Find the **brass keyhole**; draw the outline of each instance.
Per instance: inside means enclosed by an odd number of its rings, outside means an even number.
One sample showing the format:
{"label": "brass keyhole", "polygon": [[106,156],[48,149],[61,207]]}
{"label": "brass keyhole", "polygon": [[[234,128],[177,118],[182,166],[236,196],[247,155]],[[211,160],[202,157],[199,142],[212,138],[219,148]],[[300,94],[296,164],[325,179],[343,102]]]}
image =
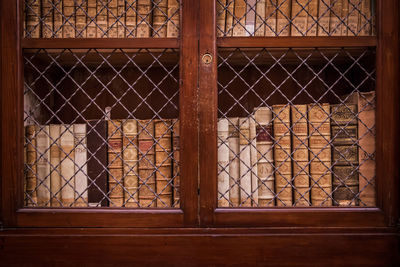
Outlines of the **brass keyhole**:
{"label": "brass keyhole", "polygon": [[204,64],[209,64],[211,63],[213,58],[211,54],[207,53],[203,55],[202,60]]}

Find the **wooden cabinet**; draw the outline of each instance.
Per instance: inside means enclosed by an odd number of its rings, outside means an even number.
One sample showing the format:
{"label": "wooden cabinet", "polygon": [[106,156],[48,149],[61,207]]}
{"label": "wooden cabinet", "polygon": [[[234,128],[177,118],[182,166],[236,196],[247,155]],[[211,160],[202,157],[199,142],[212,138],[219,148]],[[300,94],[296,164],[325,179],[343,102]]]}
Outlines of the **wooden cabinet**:
{"label": "wooden cabinet", "polygon": [[[202,1],[180,0],[180,37],[146,38],[34,38],[24,37],[23,1],[2,1],[1,6],[1,65],[2,149],[0,253],[6,265],[26,263],[34,264],[89,265],[99,262],[106,264],[221,265],[223,264],[270,265],[356,265],[380,266],[395,265],[398,260],[398,161],[399,81],[397,75],[399,68],[399,5],[397,1],[376,1],[376,34],[369,36],[253,36],[239,37],[217,36],[217,7],[225,1]],[[294,201],[286,208],[277,204],[281,196],[279,190],[273,191],[273,206],[255,205],[254,189],[249,197],[253,204],[223,207],[218,205],[218,200],[225,195],[218,189],[218,145],[218,120],[236,117],[250,117],[254,108],[279,104],[290,106],[301,104],[344,103],[339,96],[376,89],[375,125],[376,205],[361,205],[358,192],[354,198],[358,205],[313,206],[309,197],[307,206],[296,206]],[[180,119],[180,169],[179,206],[170,205],[129,207],[57,207],[25,204],[27,195],[24,189],[24,94],[31,91],[47,112],[47,118],[34,124],[72,124],[104,119],[106,107],[111,107],[111,119],[158,120]],[[110,202],[112,189],[106,191],[103,198]],[[294,176],[290,176],[289,187],[295,191]],[[256,2],[249,1],[248,9],[254,12]],[[158,190],[154,195],[154,202],[160,200]],[[332,192],[325,198],[335,202]],[[100,168],[109,173],[109,165]],[[359,138],[352,142],[359,148]],[[176,179],[169,184],[174,188]],[[171,153],[168,160],[175,160]],[[291,153],[287,158],[294,161]]]}

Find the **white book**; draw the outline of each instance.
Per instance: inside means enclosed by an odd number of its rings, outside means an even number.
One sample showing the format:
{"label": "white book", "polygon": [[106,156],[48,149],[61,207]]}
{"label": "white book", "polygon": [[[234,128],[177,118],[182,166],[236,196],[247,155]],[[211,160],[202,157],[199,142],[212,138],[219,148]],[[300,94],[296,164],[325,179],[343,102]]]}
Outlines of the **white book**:
{"label": "white book", "polygon": [[250,116],[250,120],[249,124],[250,128],[249,132],[250,134],[251,148],[250,147],[251,155],[251,186],[252,202],[252,206],[258,207],[258,182],[257,161],[257,157],[256,136],[256,123],[254,115],[253,114]]}
{"label": "white book", "polygon": [[75,153],[74,163],[75,173],[75,201],[74,206],[78,206],[80,207],[87,206],[88,200],[88,191],[87,186],[88,188],[87,169],[87,156],[86,133],[86,124],[74,124],[74,143],[75,149],[74,147]]}
{"label": "white book", "polygon": [[69,207],[73,205],[74,201],[75,181],[74,176],[75,172],[74,163],[74,144],[73,125],[61,125],[60,129],[61,139],[61,150],[60,154],[61,170],[61,187],[62,203],[63,207]]}
{"label": "white book", "polygon": [[42,207],[46,207],[50,206],[50,155],[49,132],[49,126],[36,126],[37,138],[37,144],[36,148],[37,154],[37,202],[38,206]]}
{"label": "white book", "polygon": [[240,162],[240,206],[245,207],[251,207],[251,184],[252,186],[251,177],[251,150],[250,131],[249,118],[239,118],[239,126],[240,130],[239,134]]}
{"label": "white book", "polygon": [[239,179],[240,175],[239,164],[239,138],[238,117],[234,118],[228,118],[229,123],[228,127],[229,133],[228,137],[229,153],[229,189],[230,187],[229,196],[229,200],[232,206],[237,207],[240,201],[239,186]]}
{"label": "white book", "polygon": [[55,124],[51,124],[49,130],[50,128],[50,177],[51,183],[50,181],[51,191],[51,207],[57,207],[61,206],[61,190],[60,192],[61,187],[60,166],[60,125]]}
{"label": "white book", "polygon": [[227,118],[218,120],[218,180],[218,207],[228,207],[229,205],[229,163],[229,157],[228,134],[229,130],[228,123]]}

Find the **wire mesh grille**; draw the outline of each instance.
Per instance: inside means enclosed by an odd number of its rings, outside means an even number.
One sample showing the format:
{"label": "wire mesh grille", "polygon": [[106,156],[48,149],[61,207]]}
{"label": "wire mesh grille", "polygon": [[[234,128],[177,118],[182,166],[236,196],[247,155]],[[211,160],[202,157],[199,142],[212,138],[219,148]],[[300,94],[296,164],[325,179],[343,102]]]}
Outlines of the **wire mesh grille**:
{"label": "wire mesh grille", "polygon": [[178,37],[179,33],[179,20],[180,0],[69,0],[25,0],[24,17],[25,37],[30,38],[121,38],[148,37]]}
{"label": "wire mesh grille", "polygon": [[219,49],[218,79],[218,207],[318,206],[375,206],[375,65],[374,48],[302,49],[238,49]]}
{"label": "wire mesh grille", "polygon": [[375,0],[216,0],[217,10],[217,35],[226,37],[229,36],[366,36],[375,34]]}
{"label": "wire mesh grille", "polygon": [[142,49],[39,49],[35,50],[24,50],[25,67],[24,71],[25,83],[24,98],[25,152],[25,207],[119,207],[140,208],[155,207],[160,208],[179,207],[179,93],[178,80],[179,74],[178,51],[173,49],[160,49],[156,50]]}

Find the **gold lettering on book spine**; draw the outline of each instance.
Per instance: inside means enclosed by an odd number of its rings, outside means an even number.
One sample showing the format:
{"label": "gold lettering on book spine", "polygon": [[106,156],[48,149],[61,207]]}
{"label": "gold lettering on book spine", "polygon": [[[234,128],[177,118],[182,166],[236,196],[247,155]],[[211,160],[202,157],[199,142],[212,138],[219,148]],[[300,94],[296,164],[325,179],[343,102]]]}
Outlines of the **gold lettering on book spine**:
{"label": "gold lettering on book spine", "polygon": [[108,120],[108,162],[109,174],[108,183],[109,189],[110,207],[122,207],[124,202],[124,190],[123,185],[124,181],[123,177],[122,152],[122,126],[121,121],[117,120]]}

